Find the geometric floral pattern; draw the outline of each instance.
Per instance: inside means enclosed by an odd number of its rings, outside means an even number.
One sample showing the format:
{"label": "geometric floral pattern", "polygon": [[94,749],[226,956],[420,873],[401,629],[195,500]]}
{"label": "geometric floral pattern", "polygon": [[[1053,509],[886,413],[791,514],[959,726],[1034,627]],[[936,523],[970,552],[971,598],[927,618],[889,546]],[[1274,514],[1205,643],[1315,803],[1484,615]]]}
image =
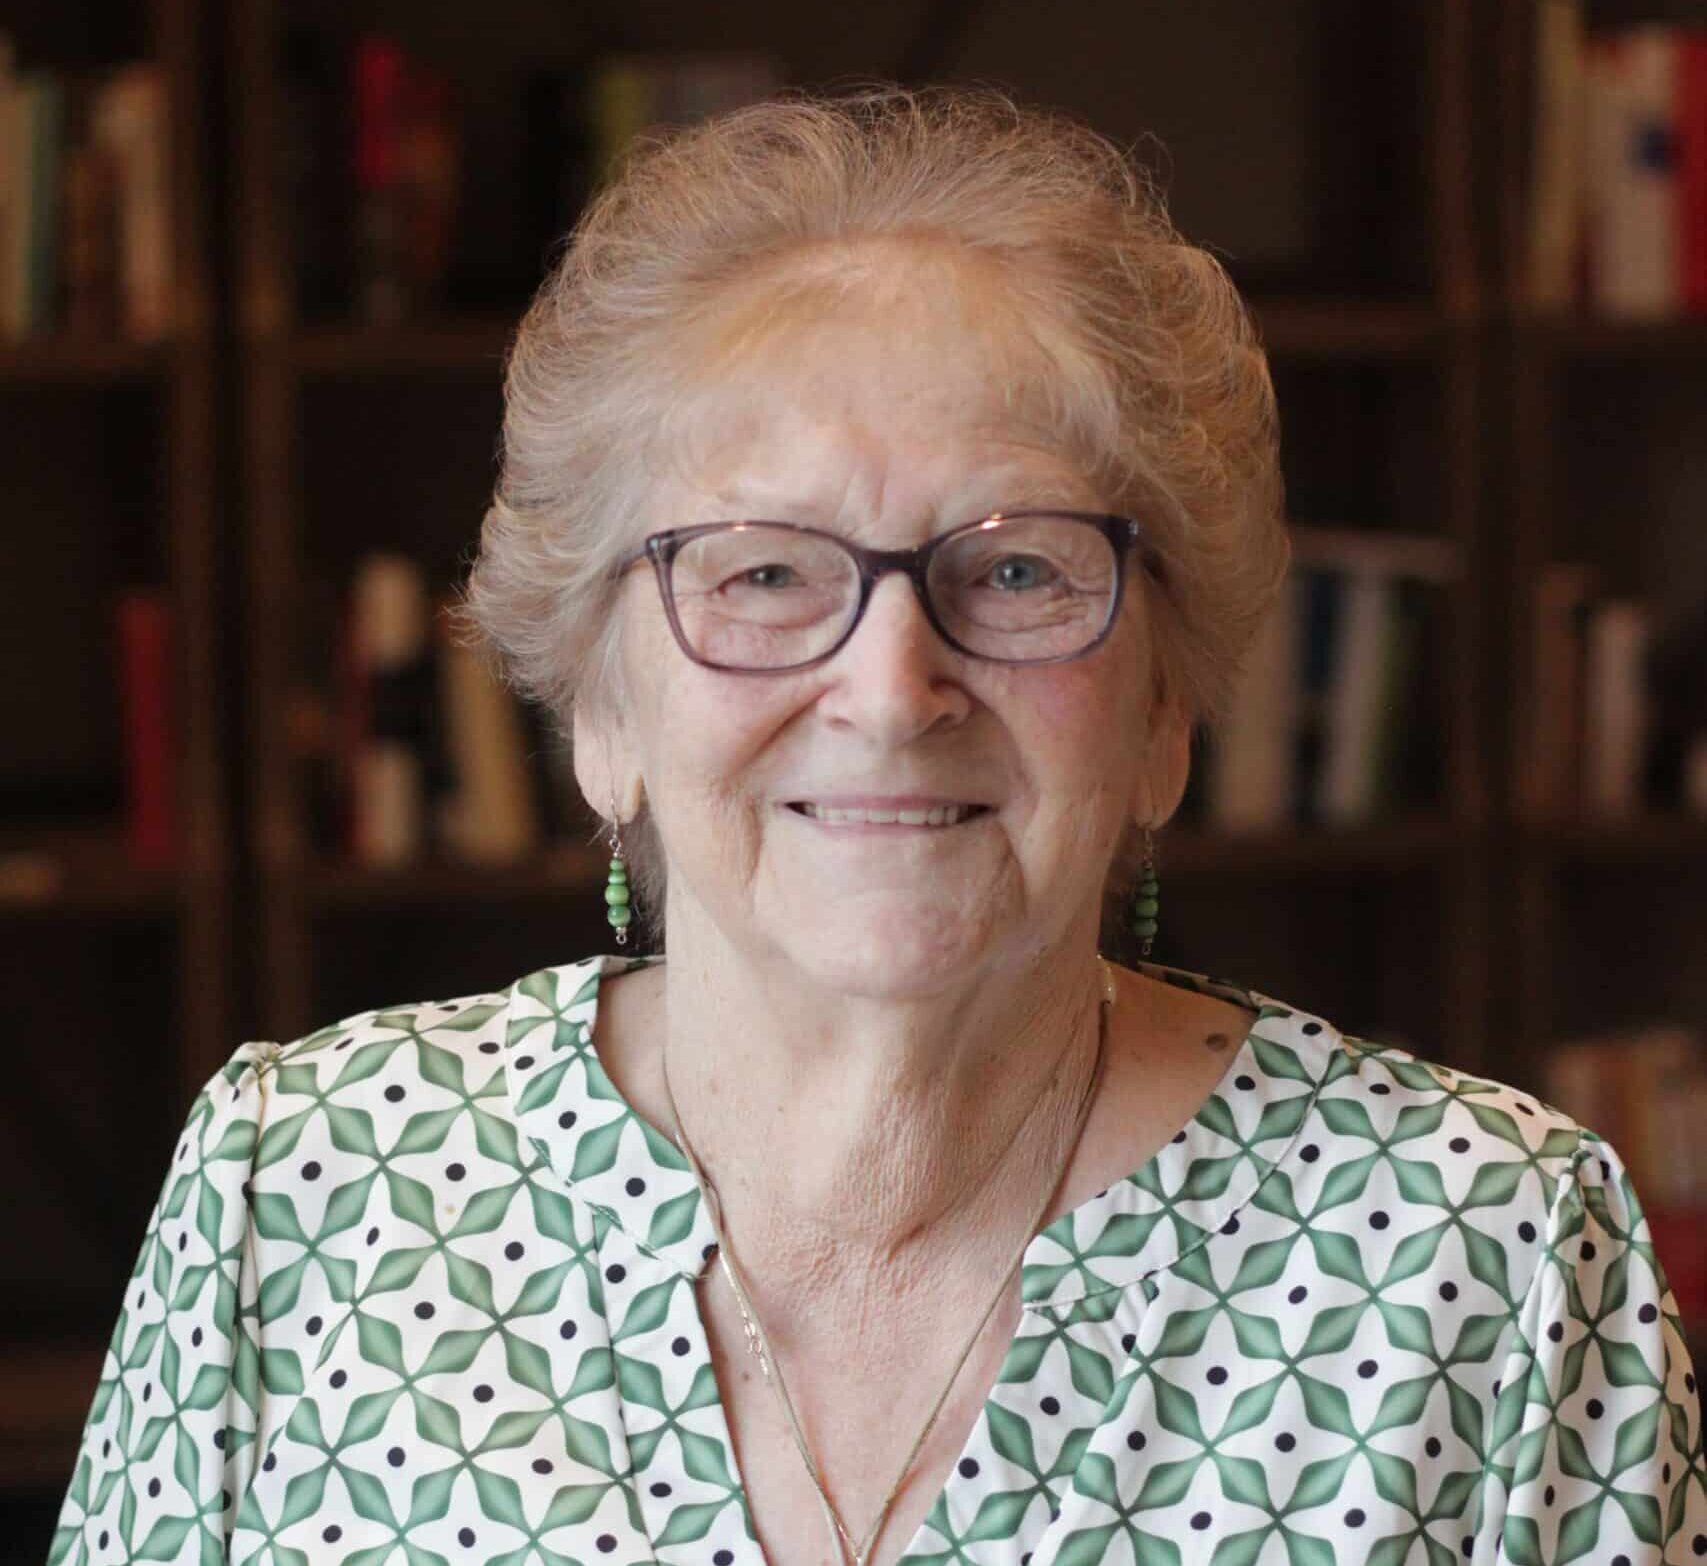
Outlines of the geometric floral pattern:
{"label": "geometric floral pattern", "polygon": [[[1195,1117],[1140,1169],[1037,1233],[1023,1258],[1021,1323],[962,1455],[903,1558],[912,1566],[1074,1566],[1184,1562],[1242,1566],[1479,1562],[1677,1565],[1707,1556],[1707,1479],[1699,1393],[1664,1276],[1624,1163],[1604,1140],[1524,1092],[1345,1035],[1312,1013],[1194,973],[1142,962],[1147,976],[1225,997],[1258,1013],[1250,1034]],[[761,1566],[693,1289],[711,1247],[711,1225],[679,1151],[623,1102],[588,1044],[602,977],[658,958],[599,956],[534,972],[500,993],[368,1011],[290,1043],[245,1042],[194,1103],[121,1304],[50,1560],[552,1566],[597,1562]]]}

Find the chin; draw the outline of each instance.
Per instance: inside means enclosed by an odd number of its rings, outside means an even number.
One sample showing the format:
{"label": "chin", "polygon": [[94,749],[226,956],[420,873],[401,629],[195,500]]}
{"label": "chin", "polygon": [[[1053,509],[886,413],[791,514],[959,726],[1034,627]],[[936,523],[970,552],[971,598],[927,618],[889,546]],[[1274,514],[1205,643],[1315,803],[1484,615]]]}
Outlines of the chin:
{"label": "chin", "polygon": [[986,961],[995,932],[988,925],[967,921],[965,908],[949,909],[912,899],[885,906],[877,900],[862,900],[855,908],[818,909],[817,916],[788,921],[775,937],[775,946],[827,988],[873,998],[929,994]]}

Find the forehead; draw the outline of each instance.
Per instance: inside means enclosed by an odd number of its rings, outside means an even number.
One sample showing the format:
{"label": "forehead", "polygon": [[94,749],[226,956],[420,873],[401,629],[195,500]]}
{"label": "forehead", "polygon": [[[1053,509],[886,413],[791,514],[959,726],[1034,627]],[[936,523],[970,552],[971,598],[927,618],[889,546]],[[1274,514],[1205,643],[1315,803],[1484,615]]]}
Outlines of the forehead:
{"label": "forehead", "polygon": [[1088,489],[1087,466],[1065,431],[1066,374],[1045,326],[1023,310],[993,264],[955,255],[942,246],[909,243],[862,251],[809,254],[750,276],[722,293],[689,330],[678,389],[661,430],[667,472],[694,486],[718,483],[751,463],[854,480],[849,469],[897,462],[930,466],[948,483],[968,464],[989,466],[1016,481]]}

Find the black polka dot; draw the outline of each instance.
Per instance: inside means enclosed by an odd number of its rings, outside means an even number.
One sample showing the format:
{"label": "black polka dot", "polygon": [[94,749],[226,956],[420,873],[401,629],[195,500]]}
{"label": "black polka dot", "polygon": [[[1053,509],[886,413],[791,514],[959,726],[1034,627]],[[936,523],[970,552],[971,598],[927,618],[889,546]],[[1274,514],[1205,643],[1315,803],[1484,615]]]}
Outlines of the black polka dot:
{"label": "black polka dot", "polygon": [[1440,1439],[1430,1436],[1425,1443],[1425,1452],[1430,1457],[1437,1457],[1442,1450]]}
{"label": "black polka dot", "polygon": [[1237,1214],[1228,1219],[1222,1228],[1221,1233],[1230,1235],[1237,1233],[1240,1226]]}
{"label": "black polka dot", "polygon": [[1519,1224],[1518,1233],[1520,1238],[1526,1242],[1532,1242],[1536,1237],[1536,1230],[1533,1224],[1527,1220]]}
{"label": "black polka dot", "polygon": [[212,1442],[216,1449],[222,1450],[226,1447],[227,1435],[226,1430],[222,1428],[215,1431],[212,1437]]}
{"label": "black polka dot", "polygon": [[1465,1536],[1461,1542],[1461,1552],[1466,1559],[1472,1556],[1474,1548],[1474,1541],[1472,1536]]}
{"label": "black polka dot", "polygon": [[1685,1385],[1687,1390],[1694,1393],[1696,1385],[1695,1377],[1693,1372],[1686,1372],[1685,1377]]}
{"label": "black polka dot", "polygon": [[191,1338],[191,1343],[193,1347],[199,1347],[203,1340],[203,1331],[200,1327],[196,1327],[192,1333]]}
{"label": "black polka dot", "polygon": [[515,1062],[517,1069],[523,1071],[530,1069],[534,1063],[534,1058],[530,1055],[521,1055]]}
{"label": "black polka dot", "polygon": [[733,1559],[733,1553],[727,1549],[719,1549],[713,1556],[714,1566],[729,1566]]}
{"label": "black polka dot", "polygon": [[495,1394],[493,1388],[488,1384],[483,1383],[475,1386],[472,1394],[477,1402],[485,1403],[491,1401]]}
{"label": "black polka dot", "polygon": [[1492,1385],[1492,1395],[1497,1398],[1501,1389],[1501,1382],[1496,1379]]}
{"label": "black polka dot", "polygon": [[378,1227],[371,1227],[365,1238],[367,1245],[371,1246],[377,1242],[380,1232]]}
{"label": "black polka dot", "polygon": [[1370,1091],[1372,1094],[1384,1096],[1391,1093],[1391,1088],[1390,1084],[1384,1083],[1374,1083],[1370,1085]]}
{"label": "black polka dot", "polygon": [[630,1197],[637,1197],[645,1193],[646,1185],[644,1179],[638,1176],[628,1178],[625,1184],[625,1190]]}
{"label": "black polka dot", "polygon": [[151,1499],[159,1496],[161,1489],[161,1483],[159,1479],[155,1478],[150,1481],[147,1492]]}
{"label": "black polka dot", "polygon": [[1370,1215],[1370,1225],[1377,1230],[1384,1230],[1390,1225],[1390,1217],[1385,1211],[1377,1210]]}
{"label": "black polka dot", "polygon": [[1040,1402],[1041,1411],[1046,1415],[1052,1416],[1058,1414],[1060,1410],[1060,1403],[1054,1396],[1045,1396]]}
{"label": "black polka dot", "polygon": [[318,1314],[309,1318],[305,1324],[305,1329],[309,1336],[317,1336],[323,1329],[323,1320]]}
{"label": "black polka dot", "polygon": [[1609,1179],[1611,1175],[1610,1165],[1606,1159],[1599,1160],[1601,1173],[1603,1179]]}
{"label": "black polka dot", "polygon": [[1535,1115],[1536,1111],[1533,1105],[1529,1103],[1520,1101],[1516,1106],[1519,1112],[1532,1116]]}
{"label": "black polka dot", "polygon": [[513,1241],[506,1245],[504,1254],[507,1260],[514,1261],[521,1259],[525,1249],[522,1243],[518,1241]]}
{"label": "black polka dot", "polygon": [[1128,1353],[1132,1352],[1135,1347],[1136,1341],[1136,1334],[1128,1333],[1123,1335],[1121,1342],[1123,1350]]}
{"label": "black polka dot", "polygon": [[1298,1285],[1290,1290],[1288,1296],[1289,1303],[1296,1304],[1300,1303],[1307,1297],[1308,1291],[1306,1286]]}
{"label": "black polka dot", "polygon": [[1126,1442],[1129,1449],[1135,1451],[1142,1450],[1147,1443],[1147,1438],[1144,1432],[1137,1430],[1127,1433]]}
{"label": "black polka dot", "polygon": [[979,1471],[979,1466],[975,1459],[967,1457],[961,1459],[958,1465],[958,1471],[963,1478],[975,1478]]}
{"label": "black polka dot", "polygon": [[702,1257],[708,1260],[715,1252],[717,1248],[715,1240],[706,1244],[702,1249]]}
{"label": "black polka dot", "polygon": [[1549,1484],[1544,1491],[1543,1500],[1545,1505],[1550,1507],[1554,1504],[1556,1497],[1555,1487]]}
{"label": "black polka dot", "polygon": [[388,1102],[395,1103],[400,1102],[405,1096],[405,1090],[401,1085],[393,1084],[385,1089],[384,1095]]}
{"label": "black polka dot", "polygon": [[322,1534],[323,1541],[330,1543],[337,1542],[342,1536],[342,1531],[340,1526],[336,1524],[330,1524],[325,1527]]}
{"label": "black polka dot", "polygon": [[476,1541],[476,1536],[472,1528],[464,1527],[458,1532],[458,1542],[465,1547],[472,1547]]}
{"label": "black polka dot", "polygon": [[1580,1247],[1580,1255],[1582,1260],[1586,1261],[1593,1260],[1597,1254],[1594,1242],[1584,1241]]}
{"label": "black polka dot", "polygon": [[147,1402],[151,1399],[152,1386],[152,1382],[145,1382],[142,1393],[142,1401]]}
{"label": "black polka dot", "polygon": [[686,1337],[678,1336],[673,1340],[671,1345],[672,1353],[679,1357],[684,1356],[689,1353],[691,1345]]}
{"label": "black polka dot", "polygon": [[573,1127],[577,1120],[577,1113],[573,1110],[566,1110],[558,1118],[558,1123],[561,1128],[566,1129]]}
{"label": "black polka dot", "polygon": [[606,1269],[605,1275],[608,1281],[619,1284],[626,1276],[626,1269],[621,1263],[614,1263]]}
{"label": "black polka dot", "polygon": [[1555,1321],[1549,1325],[1547,1335],[1551,1341],[1556,1343],[1562,1340],[1564,1329],[1562,1323]]}
{"label": "black polka dot", "polygon": [[1318,1034],[1322,1031],[1322,1024],[1313,1021],[1303,1024],[1301,1032],[1308,1036],[1314,1036]]}
{"label": "black polka dot", "polygon": [[414,1314],[418,1319],[425,1320],[431,1319],[435,1314],[435,1307],[429,1302],[423,1301],[416,1304],[414,1308]]}
{"label": "black polka dot", "polygon": [[387,1462],[394,1467],[401,1467],[406,1459],[402,1447],[392,1447],[387,1453]]}
{"label": "black polka dot", "polygon": [[1212,1385],[1223,1385],[1228,1379],[1228,1372],[1225,1367],[1216,1366],[1209,1369],[1207,1373],[1207,1378]]}
{"label": "black polka dot", "polygon": [[574,1338],[578,1330],[578,1325],[573,1319],[563,1321],[560,1327],[560,1337],[565,1340]]}
{"label": "black polka dot", "polygon": [[1371,1378],[1377,1373],[1378,1365],[1373,1359],[1367,1359],[1359,1363],[1357,1369],[1358,1375],[1362,1378],[1367,1379]]}
{"label": "black polka dot", "polygon": [[180,1233],[178,1238],[177,1247],[181,1254],[187,1248],[188,1238],[186,1233]]}
{"label": "black polka dot", "polygon": [[1363,1511],[1358,1508],[1352,1508],[1345,1513],[1344,1520],[1346,1525],[1353,1528],[1361,1526],[1366,1519]]}
{"label": "black polka dot", "polygon": [[1707,1534],[1697,1533],[1692,1540],[1692,1551],[1697,1556],[1707,1556]]}
{"label": "black polka dot", "polygon": [[277,1455],[270,1452],[262,1465],[263,1471],[271,1472],[277,1467]]}
{"label": "black polka dot", "polygon": [[312,1181],[318,1179],[323,1170],[317,1161],[311,1160],[303,1165],[300,1176],[305,1180]]}
{"label": "black polka dot", "polygon": [[111,1445],[110,1439],[103,1439],[101,1450],[103,1459],[110,1455]]}
{"label": "black polka dot", "polygon": [[1175,1144],[1180,1144],[1186,1142],[1187,1136],[1186,1131],[1182,1130],[1175,1134],[1171,1140]]}
{"label": "black polka dot", "polygon": [[1246,1074],[1242,1074],[1235,1079],[1235,1086],[1240,1090],[1249,1091],[1255,1088],[1256,1084],[1254,1079]]}
{"label": "black polka dot", "polygon": [[480,1052],[486,1054],[493,1054],[498,1052],[500,1045],[494,1041],[484,1041],[478,1047]]}
{"label": "black polka dot", "polygon": [[1590,1398],[1585,1406],[1585,1411],[1590,1419],[1600,1419],[1604,1412],[1604,1405],[1597,1399]]}
{"label": "black polka dot", "polygon": [[453,1181],[460,1181],[465,1178],[467,1172],[465,1166],[459,1162],[454,1162],[446,1167],[446,1177]]}
{"label": "black polka dot", "polygon": [[532,1469],[536,1474],[547,1475],[553,1471],[553,1465],[551,1461],[542,1457],[534,1460],[531,1465]]}
{"label": "black polka dot", "polygon": [[1300,1151],[1300,1158],[1307,1163],[1312,1163],[1318,1160],[1320,1156],[1320,1148],[1315,1144],[1306,1144]]}
{"label": "black polka dot", "polygon": [[102,1549],[106,1548],[108,1544],[110,1535],[107,1531],[103,1530],[98,1538],[98,1547]]}
{"label": "black polka dot", "polygon": [[609,1553],[615,1550],[617,1542],[615,1536],[607,1533],[598,1536],[595,1542],[598,1550],[603,1553]]}
{"label": "black polka dot", "polygon": [[334,1052],[340,1052],[349,1048],[353,1041],[353,1037],[346,1037],[337,1043],[334,1047]]}
{"label": "black polka dot", "polygon": [[347,1373],[341,1369],[334,1372],[330,1378],[330,1384],[335,1389],[341,1389],[347,1382]]}
{"label": "black polka dot", "polygon": [[1630,1558],[1626,1555],[1622,1553],[1612,1558],[1612,1566],[1631,1566]]}
{"label": "black polka dot", "polygon": [[653,1496],[660,1498],[666,1497],[672,1493],[672,1487],[667,1481],[658,1481],[651,1484],[650,1491]]}
{"label": "black polka dot", "polygon": [[1291,1432],[1280,1432],[1275,1439],[1275,1445],[1281,1452],[1289,1452],[1293,1450],[1296,1444],[1296,1437]]}
{"label": "black polka dot", "polygon": [[1461,1136],[1452,1139],[1449,1143],[1450,1150],[1456,1153],[1463,1153],[1468,1151],[1471,1145],[1469,1139]]}
{"label": "black polka dot", "polygon": [[1638,1312],[1638,1319],[1645,1324],[1651,1323],[1658,1318],[1657,1306],[1650,1302],[1643,1305]]}
{"label": "black polka dot", "polygon": [[1202,1531],[1209,1527],[1212,1519],[1210,1514],[1206,1511],[1200,1511],[1192,1516],[1189,1523],[1194,1530]]}
{"label": "black polka dot", "polygon": [[1441,1283],[1439,1290],[1441,1297],[1449,1301],[1456,1299],[1459,1293],[1458,1286],[1450,1280]]}

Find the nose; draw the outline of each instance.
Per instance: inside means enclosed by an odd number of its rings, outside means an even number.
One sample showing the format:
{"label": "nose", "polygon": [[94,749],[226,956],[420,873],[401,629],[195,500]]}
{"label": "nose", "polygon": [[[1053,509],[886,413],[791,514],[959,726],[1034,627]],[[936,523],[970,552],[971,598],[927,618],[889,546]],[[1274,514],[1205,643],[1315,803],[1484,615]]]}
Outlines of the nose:
{"label": "nose", "polygon": [[864,615],[846,644],[823,666],[832,681],[820,704],[830,720],[860,729],[889,748],[897,748],[933,730],[953,728],[969,714],[972,702],[959,676],[964,659],[935,632],[909,578],[902,572],[889,572],[876,582]]}

